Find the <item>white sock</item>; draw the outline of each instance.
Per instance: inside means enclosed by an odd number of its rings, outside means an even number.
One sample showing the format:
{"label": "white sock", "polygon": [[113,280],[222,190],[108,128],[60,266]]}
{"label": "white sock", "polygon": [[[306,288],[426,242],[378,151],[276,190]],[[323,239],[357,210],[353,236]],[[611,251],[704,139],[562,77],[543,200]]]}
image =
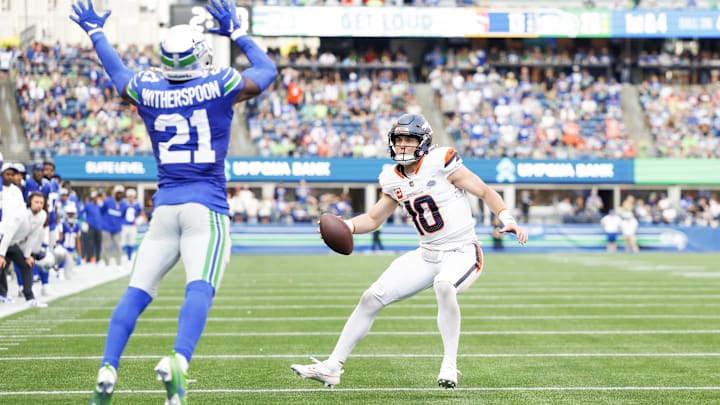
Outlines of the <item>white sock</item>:
{"label": "white sock", "polygon": [[444,350],[442,366],[456,368],[457,355],[459,343],[461,320],[461,315],[459,306],[457,300],[457,291],[454,286],[446,282],[441,282],[434,285],[438,306],[437,325],[442,338]]}
{"label": "white sock", "polygon": [[371,328],[377,314],[384,306],[375,296],[366,291],[361,298],[359,303],[347,321],[331,355],[328,361],[336,362],[342,366],[349,355],[354,348],[368,333]]}
{"label": "white sock", "polygon": [[183,371],[186,372],[189,366],[188,362],[184,355],[177,353],[175,353],[176,358],[177,358],[180,365]]}

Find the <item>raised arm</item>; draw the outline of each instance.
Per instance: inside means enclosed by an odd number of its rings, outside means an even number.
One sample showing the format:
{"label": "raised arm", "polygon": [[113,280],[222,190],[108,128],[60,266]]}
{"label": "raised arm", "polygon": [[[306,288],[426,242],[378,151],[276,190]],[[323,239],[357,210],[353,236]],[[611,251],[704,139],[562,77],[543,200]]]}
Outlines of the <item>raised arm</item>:
{"label": "raised arm", "polygon": [[125,88],[134,74],[123,62],[116,50],[111,46],[104,33],[103,27],[107,19],[111,13],[111,10],[107,10],[102,16],[98,15],[94,8],[92,0],[87,0],[87,7],[82,0],[78,0],[72,7],[75,14],[70,16],[70,19],[79,25],[88,35],[92,41],[95,50],[102,64],[105,71],[107,72],[119,94],[124,98],[129,99],[126,95]]}
{"label": "raised arm", "polygon": [[238,18],[234,1],[222,0],[210,0],[210,4],[206,6],[207,11],[217,20],[219,27],[208,31],[228,37],[241,48],[252,66],[242,72],[243,87],[238,94],[235,102],[244,101],[258,95],[273,83],[278,73],[277,68],[271,59],[255,43],[248,34],[246,28],[242,28]]}

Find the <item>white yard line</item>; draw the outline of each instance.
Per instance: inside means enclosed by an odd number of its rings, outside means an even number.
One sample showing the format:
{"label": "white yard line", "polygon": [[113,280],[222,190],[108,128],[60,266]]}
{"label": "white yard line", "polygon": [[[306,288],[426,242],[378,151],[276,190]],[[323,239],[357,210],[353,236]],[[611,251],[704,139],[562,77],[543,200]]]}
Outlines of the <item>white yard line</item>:
{"label": "white yard line", "polygon": [[[459,296],[462,301],[518,300],[548,299],[559,300],[571,299],[576,300],[590,299],[594,300],[601,299],[612,299],[633,300],[646,299],[679,300],[689,300],[712,299],[720,300],[720,294],[677,294],[670,293],[666,294],[586,294],[538,295],[516,294],[489,295],[483,294],[464,294]],[[348,300],[355,302],[359,299],[359,293],[349,295],[324,295],[320,296],[296,295],[268,296],[259,295],[245,296],[235,296],[217,297],[214,302],[223,303],[254,301],[261,300],[266,302],[271,301],[325,301]],[[156,303],[171,302],[184,302],[184,295],[171,296],[165,295],[156,299]],[[430,294],[414,296],[412,301],[436,301],[435,296]],[[77,297],[74,301],[80,302],[98,300],[93,297]]]}
{"label": "white yard line", "polygon": [[[466,315],[461,318],[465,320],[512,321],[517,320],[609,320],[662,319],[720,319],[720,315],[672,314],[658,314],[616,315],[510,315],[506,316],[500,315]],[[348,316],[309,316],[287,317],[249,317],[209,317],[207,322],[290,322],[295,321],[299,322],[314,321],[346,321]],[[44,320],[22,320],[12,321],[19,326],[15,327],[0,328],[0,332],[16,332],[20,331],[27,332],[49,330],[49,328],[37,329],[29,325],[36,324],[100,323],[109,324],[109,317],[102,318],[71,318]],[[376,320],[435,320],[436,316],[432,315],[426,316],[386,316],[380,315]],[[144,315],[139,318],[139,322],[151,323],[162,322],[177,323],[177,317],[156,317]]]}
{"label": "white yard line", "polygon": [[[708,329],[706,330],[555,330],[537,330],[479,331],[462,331],[463,336],[478,335],[500,336],[507,335],[711,335],[720,334],[720,329]],[[207,332],[202,335],[208,337],[272,337],[311,336],[337,336],[339,331],[325,332],[298,331],[300,332]],[[106,333],[85,333],[81,334],[60,334],[0,335],[0,339],[4,338],[43,339],[72,338],[92,338],[105,337]],[[370,335],[383,336],[436,336],[438,331],[380,331],[378,332],[370,332]],[[176,333],[164,332],[153,332],[149,333],[134,333],[133,337],[175,337]]]}
{"label": "white yard line", "polygon": [[[672,308],[683,307],[705,307],[712,308],[720,306],[720,302],[677,303],[671,302],[631,303],[581,303],[525,304],[483,304],[461,303],[461,308],[504,308],[511,309],[534,308],[641,308],[668,307]],[[355,308],[356,302],[345,304],[285,304],[271,305],[259,304],[213,305],[212,310],[235,310],[268,309],[349,309]],[[393,308],[413,309],[426,308],[436,309],[438,304],[414,304],[402,302],[393,305]],[[180,302],[175,305],[150,304],[149,309],[160,310],[179,310]],[[115,305],[93,305],[91,310],[113,310]],[[89,305],[81,307],[63,307],[63,309],[88,309]],[[259,302],[263,298],[258,298]],[[413,302],[417,299],[413,298]]]}
{"label": "white yard line", "polygon": [[[582,392],[595,391],[602,392],[625,391],[720,391],[720,386],[574,386],[566,387],[550,386],[548,387],[474,387],[458,388],[453,391],[482,392],[567,392],[578,391]],[[275,393],[282,394],[323,392],[332,394],[362,392],[447,392],[449,391],[442,388],[428,388],[389,387],[385,388],[335,388],[331,390],[327,388],[301,389],[288,388],[284,389],[190,389],[193,394],[256,394]],[[0,396],[53,395],[88,395],[92,392],[88,390],[59,390],[57,391],[0,391]],[[116,394],[158,394],[165,393],[165,390],[116,390]]]}
{"label": "white yard line", "polygon": [[[634,357],[641,358],[682,358],[705,357],[720,357],[720,352],[699,353],[689,353],[671,352],[669,353],[473,353],[459,354],[458,358],[630,358]],[[193,355],[193,359],[220,360],[265,359],[308,359],[308,353],[302,354],[219,354],[207,355],[197,354]],[[0,357],[0,362],[25,361],[97,361],[103,358],[99,355],[94,356],[32,356],[10,357]],[[442,354],[405,354],[353,354],[350,358],[406,358],[410,359],[421,358],[442,358]],[[150,355],[123,355],[121,360],[139,360],[158,359],[164,354],[154,354]]]}

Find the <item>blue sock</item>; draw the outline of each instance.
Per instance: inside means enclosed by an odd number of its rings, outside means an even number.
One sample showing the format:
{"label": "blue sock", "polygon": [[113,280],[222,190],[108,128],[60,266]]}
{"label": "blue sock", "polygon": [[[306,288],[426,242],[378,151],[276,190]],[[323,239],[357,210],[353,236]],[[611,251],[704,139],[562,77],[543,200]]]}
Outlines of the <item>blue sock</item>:
{"label": "blue sock", "polygon": [[22,288],[23,285],[21,272],[20,271],[18,267],[14,265],[14,267],[13,265],[15,271],[17,283],[20,288]]}
{"label": "blue sock", "polygon": [[127,256],[128,260],[128,261],[132,260],[133,248],[132,246],[126,246],[125,245],[124,250]]}
{"label": "blue sock", "polygon": [[185,300],[179,313],[178,330],[174,347],[175,352],[184,356],[189,363],[196,346],[201,336],[207,320],[209,310],[212,304],[214,293],[213,287],[208,283],[204,281],[197,280],[192,282],[186,286]]}
{"label": "blue sock", "polygon": [[108,363],[117,369],[119,368],[120,357],[135,327],[138,318],[152,300],[152,297],[146,292],[140,289],[133,287],[128,288],[113,312],[107,334],[107,338],[101,366]]}
{"label": "blue sock", "polygon": [[47,285],[49,281],[49,272],[50,270],[47,271],[39,270],[39,274],[42,285]]}

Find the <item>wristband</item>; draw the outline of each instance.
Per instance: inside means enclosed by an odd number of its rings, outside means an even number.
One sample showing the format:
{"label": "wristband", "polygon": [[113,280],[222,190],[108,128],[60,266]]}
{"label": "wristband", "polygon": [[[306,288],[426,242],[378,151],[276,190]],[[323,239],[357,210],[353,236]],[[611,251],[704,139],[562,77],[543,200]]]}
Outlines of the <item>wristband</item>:
{"label": "wristband", "polygon": [[236,29],[231,33],[230,38],[234,41],[238,39],[238,38],[247,34],[248,33],[244,30],[240,28],[239,28],[237,29]]}
{"label": "wristband", "polygon": [[344,221],[346,225],[347,225],[353,235],[355,232],[355,226],[353,222],[349,219],[345,220]]}
{"label": "wristband", "polygon": [[504,208],[499,211],[498,216],[498,217],[504,226],[506,226],[510,224],[516,224],[516,222],[509,210],[506,208]]}
{"label": "wristband", "polygon": [[97,33],[104,33],[104,31],[102,27],[100,27],[91,30],[87,32],[87,34],[90,38],[91,36]]}

